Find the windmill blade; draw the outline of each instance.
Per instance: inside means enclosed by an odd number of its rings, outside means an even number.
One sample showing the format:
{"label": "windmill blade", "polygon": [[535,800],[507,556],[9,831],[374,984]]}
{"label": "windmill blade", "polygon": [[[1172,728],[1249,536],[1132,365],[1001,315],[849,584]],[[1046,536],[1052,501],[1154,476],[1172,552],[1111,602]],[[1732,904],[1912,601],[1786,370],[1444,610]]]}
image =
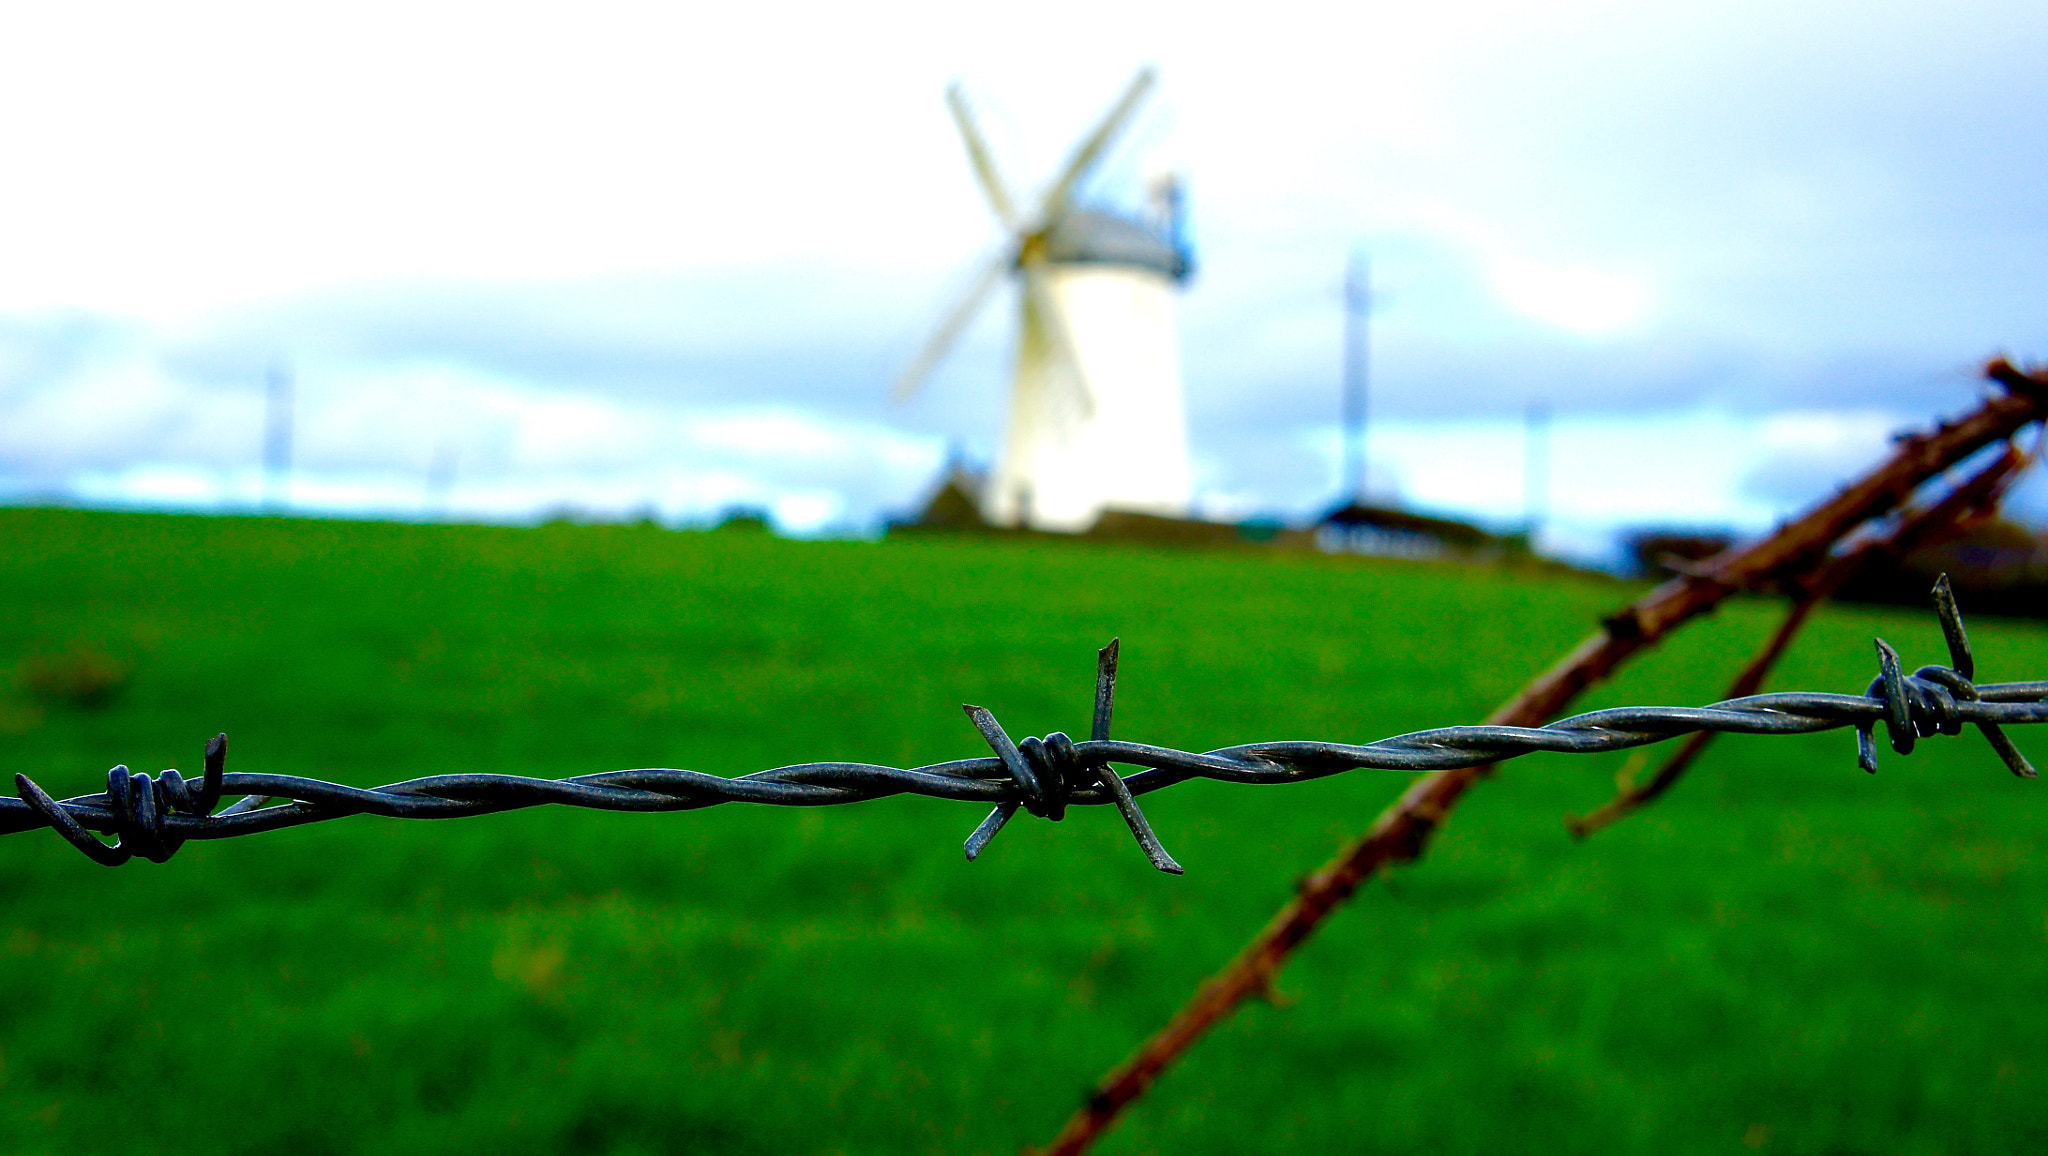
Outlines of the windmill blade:
{"label": "windmill blade", "polygon": [[1016,222],[1014,204],[994,164],[992,155],[972,116],[960,85],[956,82],[947,88],[946,100],[966,147],[972,167],[998,218],[1006,228],[1013,228]]}
{"label": "windmill blade", "polygon": [[1098,126],[1072,155],[1056,181],[1047,190],[1042,200],[1037,228],[1050,228],[1064,212],[1067,199],[1134,113],[1138,104],[1156,83],[1156,71],[1148,65],[1139,71],[1122,96]]}
{"label": "windmill blade", "polygon": [[1064,315],[1043,274],[1027,267],[1022,278],[1026,329],[1036,328],[1045,343],[1050,359],[1065,370],[1061,377],[1071,385],[1071,392],[1066,399],[1083,419],[1092,416],[1095,410],[1095,401]]}
{"label": "windmill blade", "polygon": [[1013,258],[1007,247],[984,266],[965,292],[945,315],[943,321],[908,367],[896,380],[891,391],[892,401],[900,405],[913,397],[975,317],[983,303],[1012,266]]}

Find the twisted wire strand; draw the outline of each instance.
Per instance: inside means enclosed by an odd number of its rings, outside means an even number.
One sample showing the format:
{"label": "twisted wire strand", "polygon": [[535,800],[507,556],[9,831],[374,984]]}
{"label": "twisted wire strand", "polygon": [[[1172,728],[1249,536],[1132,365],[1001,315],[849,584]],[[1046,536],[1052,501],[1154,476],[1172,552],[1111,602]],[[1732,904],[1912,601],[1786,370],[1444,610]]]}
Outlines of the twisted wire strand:
{"label": "twisted wire strand", "polygon": [[[986,708],[964,707],[994,754],[905,769],[850,761],[781,766],[732,779],[678,768],[620,770],[558,780],[492,773],[445,774],[363,789],[297,776],[225,771],[226,735],[210,740],[197,787],[172,769],[153,777],[115,766],[103,793],[55,801],[23,773],[15,776],[20,798],[0,798],[0,836],[49,827],[96,861],[113,867],[137,855],[163,863],[187,840],[229,838],[363,814],[406,819],[457,818],[552,804],[611,811],[656,812],[691,810],[734,802],[787,806],[841,805],[906,794],[995,805],[964,846],[973,860],[1019,809],[1058,822],[1069,806],[1116,806],[1154,867],[1180,874],[1136,803],[1136,797],[1198,778],[1253,785],[1302,782],[1360,769],[1421,772],[1499,762],[1538,752],[1589,754],[1628,749],[1695,732],[1794,736],[1851,727],[1858,731],[1858,765],[1876,771],[1875,728],[1882,723],[1893,749],[1903,755],[1921,738],[1977,726],[2012,773],[2030,779],[2036,772],[2000,728],[2048,722],[2048,680],[1977,685],[1967,638],[1944,576],[1935,597],[1952,663],[1904,673],[1895,649],[1875,639],[1880,671],[1864,695],[1800,692],[1759,694],[1694,708],[1635,706],[1585,712],[1537,728],[1492,725],[1440,727],[1358,745],[1320,741],[1274,741],[1196,752],[1109,738],[1119,647],[1114,641],[1100,652],[1092,737],[1078,742],[1059,732],[1014,742]],[[217,802],[229,793],[244,797],[216,814]],[[1140,768],[1120,776],[1111,764]],[[110,845],[93,831],[116,836]]]}

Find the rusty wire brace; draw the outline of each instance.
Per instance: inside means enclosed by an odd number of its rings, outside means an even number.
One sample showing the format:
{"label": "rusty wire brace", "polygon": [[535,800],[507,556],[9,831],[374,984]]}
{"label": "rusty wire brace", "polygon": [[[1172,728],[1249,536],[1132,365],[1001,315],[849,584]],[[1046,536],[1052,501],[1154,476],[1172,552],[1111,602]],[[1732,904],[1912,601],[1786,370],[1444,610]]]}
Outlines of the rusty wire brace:
{"label": "rusty wire brace", "polygon": [[[1363,768],[1418,772],[1493,763],[1535,752],[1596,753],[1631,748],[1694,732],[1790,735],[1856,727],[1859,766],[1876,771],[1875,725],[1883,722],[1894,750],[1906,755],[1920,738],[1977,726],[2014,775],[2031,778],[2036,773],[2000,727],[2048,722],[2048,681],[1974,685],[1974,657],[1945,575],[1935,589],[1936,607],[1952,663],[1904,673],[1896,650],[1875,639],[1880,671],[1863,696],[1800,692],[1752,695],[1697,708],[1622,707],[1584,713],[1538,727],[1460,726],[1415,732],[1360,745],[1313,741],[1264,742],[1197,753],[1109,738],[1119,644],[1100,650],[1091,738],[1077,743],[1061,733],[1013,742],[988,709],[964,707],[995,755],[907,769],[836,761],[787,766],[732,779],[681,769],[624,770],[557,780],[498,774],[441,774],[367,790],[298,776],[225,772],[226,735],[218,735],[206,746],[203,777],[195,784],[171,769],[153,777],[114,766],[105,793],[55,801],[25,774],[15,775],[19,799],[0,798],[0,835],[50,827],[95,861],[112,867],[137,856],[163,863],[187,840],[227,838],[361,814],[414,819],[465,817],[547,804],[636,812],[689,810],[731,802],[810,806],[852,803],[906,793],[996,805],[964,844],[973,860],[1019,809],[1058,822],[1070,805],[1116,805],[1155,868],[1180,874],[1136,803],[1136,796],[1198,778],[1259,785],[1305,781]],[[224,792],[245,797],[215,814]],[[1121,777],[1111,763],[1143,768]],[[110,845],[90,832],[116,835]]]}

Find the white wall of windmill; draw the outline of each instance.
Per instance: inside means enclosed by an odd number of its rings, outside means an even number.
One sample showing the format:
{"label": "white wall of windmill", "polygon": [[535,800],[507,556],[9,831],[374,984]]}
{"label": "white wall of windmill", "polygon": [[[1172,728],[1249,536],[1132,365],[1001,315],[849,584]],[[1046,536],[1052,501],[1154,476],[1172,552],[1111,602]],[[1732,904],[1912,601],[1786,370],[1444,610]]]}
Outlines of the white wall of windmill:
{"label": "white wall of windmill", "polygon": [[[1172,281],[1151,270],[1105,263],[1029,264],[1022,273],[1022,311],[1009,421],[1002,455],[985,496],[985,514],[993,523],[1071,532],[1086,531],[1106,508],[1181,517],[1189,513],[1192,480]],[[1038,318],[1034,298],[1059,312],[1064,342]],[[1066,349],[1086,380],[1086,401],[1075,382]]]}

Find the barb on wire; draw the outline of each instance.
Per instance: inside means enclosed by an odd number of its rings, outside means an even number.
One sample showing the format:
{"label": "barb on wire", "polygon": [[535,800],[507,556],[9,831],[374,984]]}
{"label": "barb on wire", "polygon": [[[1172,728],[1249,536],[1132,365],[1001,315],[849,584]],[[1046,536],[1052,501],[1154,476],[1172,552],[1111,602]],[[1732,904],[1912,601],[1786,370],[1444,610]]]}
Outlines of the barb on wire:
{"label": "barb on wire", "polygon": [[[226,735],[217,735],[206,747],[203,778],[196,790],[173,769],[152,777],[115,766],[104,793],[55,801],[23,773],[15,776],[19,799],[0,798],[0,835],[50,827],[95,861],[113,867],[136,855],[163,863],[187,840],[234,837],[359,814],[418,819],[462,817],[553,804],[614,811],[680,811],[736,802],[791,806],[846,804],[905,793],[996,805],[966,842],[966,855],[973,860],[1018,809],[1058,822],[1070,805],[1115,805],[1155,868],[1178,875],[1182,869],[1159,844],[1135,797],[1198,778],[1252,784],[1300,782],[1360,769],[1420,772],[1484,765],[1536,752],[1597,753],[1631,748],[1694,732],[1788,735],[1855,727],[1860,766],[1875,771],[1874,727],[1882,721],[1895,752],[1909,754],[1917,738],[1977,726],[2009,768],[2024,778],[2036,773],[2000,727],[2048,722],[2048,681],[1976,685],[1967,635],[1944,580],[1936,599],[1952,665],[1922,667],[1907,676],[1893,647],[1877,639],[1880,673],[1863,695],[1784,693],[1752,695],[1697,708],[1625,707],[1588,712],[1538,727],[1491,725],[1439,728],[1356,745],[1317,741],[1262,742],[1197,753],[1109,738],[1118,655],[1116,641],[1099,653],[1092,737],[1077,743],[1061,733],[1013,742],[989,710],[969,704],[965,710],[995,754],[908,769],[839,761],[786,766],[732,779],[678,768],[625,770],[557,780],[498,774],[442,774],[366,790],[297,776],[225,772]],[[223,793],[242,793],[243,800],[215,813]],[[117,837],[111,845],[92,835],[94,830]],[[1111,764],[1140,768],[1121,777]]]}
{"label": "barb on wire", "polygon": [[[1891,745],[1900,755],[1911,753],[1916,738],[1936,734],[1960,734],[1964,722],[1974,722],[1994,750],[2018,777],[2033,778],[2037,773],[1994,721],[1963,717],[1958,707],[1978,700],[1985,689],[1973,686],[1974,660],[1947,575],[1941,574],[1932,592],[1951,658],[1950,667],[1926,666],[1904,677],[1898,653],[1882,639],[1874,640],[1882,668],[1865,695],[1882,698],[1885,704],[1884,720]],[[1872,722],[1858,725],[1859,765],[1873,774],[1877,768]]]}
{"label": "barb on wire", "polygon": [[[1021,744],[1013,743],[990,712],[980,706],[964,705],[965,710],[1024,793],[1021,804],[1038,816],[1060,821],[1070,794],[1095,782],[1105,788],[1154,868],[1167,873],[1181,875],[1185,870],[1164,850],[1124,781],[1103,761],[1083,761],[1074,743],[1064,733],[1054,732],[1042,740],[1027,737]],[[1114,639],[1098,653],[1097,689],[1090,742],[1109,741],[1120,640]],[[1017,811],[1020,801],[1006,801],[998,804],[965,842],[966,858],[973,861]]]}
{"label": "barb on wire", "polygon": [[[2005,491],[2039,453],[2023,453],[2010,443],[1993,461],[1933,503],[1904,508],[1886,531],[1864,538],[1848,551],[1828,556],[1821,565],[1795,579],[1780,576],[1777,581],[1793,597],[1784,620],[1724,692],[1729,698],[1758,693],[1772,667],[1779,661],[1814,609],[1879,557],[1899,558],[1914,549],[1952,534],[1963,518],[1996,508]],[[1564,822],[1575,838],[1583,838],[1656,801],[1680,779],[1716,738],[1712,732],[1700,732],[1687,739],[1646,781],[1636,777],[1648,761],[1648,750],[1639,751],[1616,776],[1617,791],[1611,800],[1584,816],[1568,816]],[[1953,656],[1959,638],[1966,647],[1952,593],[1944,576],[1932,593]],[[1710,576],[1715,568],[1709,563],[1700,568]]]}

